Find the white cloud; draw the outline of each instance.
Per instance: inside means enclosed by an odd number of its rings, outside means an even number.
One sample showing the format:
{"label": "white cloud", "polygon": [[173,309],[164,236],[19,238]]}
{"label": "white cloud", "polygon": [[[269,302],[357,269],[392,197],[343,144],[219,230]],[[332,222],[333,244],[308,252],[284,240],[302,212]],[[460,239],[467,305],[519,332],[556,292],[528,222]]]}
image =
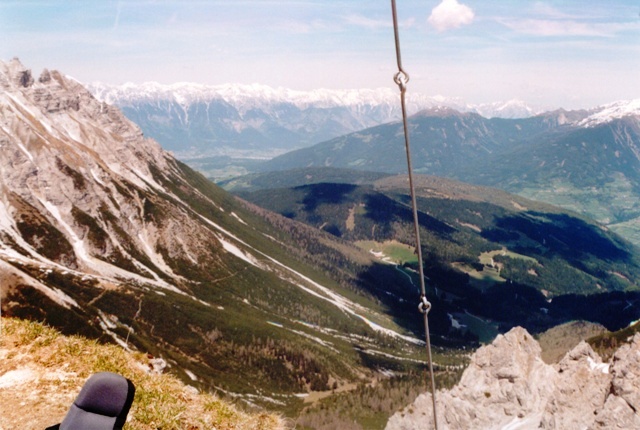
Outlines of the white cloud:
{"label": "white cloud", "polygon": [[428,21],[436,30],[441,32],[452,29],[458,28],[464,25],[468,25],[474,20],[475,14],[473,10],[469,7],[460,3],[456,0],[443,0],[440,4],[433,9]]}

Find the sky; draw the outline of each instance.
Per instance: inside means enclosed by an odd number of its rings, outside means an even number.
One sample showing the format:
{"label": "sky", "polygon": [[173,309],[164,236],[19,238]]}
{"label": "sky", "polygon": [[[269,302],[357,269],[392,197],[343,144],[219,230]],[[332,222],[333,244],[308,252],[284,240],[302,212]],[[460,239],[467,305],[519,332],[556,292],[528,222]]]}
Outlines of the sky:
{"label": "sky", "polygon": [[[37,76],[43,68],[56,69],[85,83],[99,81],[112,84],[155,82],[165,83],[190,82],[214,85],[229,83],[258,84],[302,90],[396,87],[392,79],[397,69],[390,0],[0,0],[0,60],[7,61],[16,57]],[[474,104],[518,99],[538,107],[575,109],[640,98],[640,0],[550,0],[546,1],[498,0],[396,0],[403,68],[410,76],[406,92],[455,97]]]}

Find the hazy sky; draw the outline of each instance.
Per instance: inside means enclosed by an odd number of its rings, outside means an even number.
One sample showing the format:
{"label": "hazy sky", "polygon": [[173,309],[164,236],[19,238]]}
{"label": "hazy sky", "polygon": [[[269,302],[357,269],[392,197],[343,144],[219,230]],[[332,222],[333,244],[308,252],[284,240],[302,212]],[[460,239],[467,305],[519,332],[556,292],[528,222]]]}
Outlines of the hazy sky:
{"label": "hazy sky", "polygon": [[[156,81],[167,84],[182,81],[210,84],[237,83],[259,83],[301,90],[394,87],[392,78],[396,70],[390,0],[81,0],[0,0],[0,59],[6,61],[16,56],[37,75],[42,68],[57,69],[83,82],[101,81],[109,83]],[[534,1],[482,0],[397,0],[403,63],[411,78],[407,91],[461,98],[473,104],[517,98],[536,105],[571,108],[589,107],[618,100],[640,98],[640,1],[605,0]]]}

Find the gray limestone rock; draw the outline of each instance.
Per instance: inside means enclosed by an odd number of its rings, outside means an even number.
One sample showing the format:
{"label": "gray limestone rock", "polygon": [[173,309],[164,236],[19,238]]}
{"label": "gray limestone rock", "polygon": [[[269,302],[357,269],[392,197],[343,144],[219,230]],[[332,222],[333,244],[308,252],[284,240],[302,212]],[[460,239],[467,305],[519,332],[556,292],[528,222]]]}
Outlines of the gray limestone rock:
{"label": "gray limestone rock", "polygon": [[[15,59],[7,63],[0,63],[0,166],[8,168],[0,168],[0,247],[5,240],[17,244],[27,257],[111,278],[128,278],[165,285],[168,277],[179,282],[166,260],[177,256],[194,261],[210,252],[203,243],[218,243],[213,234],[178,204],[169,204],[159,196],[171,193],[162,183],[168,181],[178,184],[182,181],[175,160],[154,141],[144,137],[140,129],[115,108],[97,100],[78,82],[55,71],[44,71],[36,82],[19,60]],[[112,262],[131,261],[125,268]],[[60,246],[46,242],[56,240]],[[206,236],[211,242],[200,240]]]}
{"label": "gray limestone rock", "polygon": [[[637,411],[640,407],[640,334],[617,351],[611,363],[604,363],[586,342],[582,342],[571,351],[555,366],[543,363],[539,344],[523,329],[518,327],[497,338],[492,344],[481,347],[474,354],[458,385],[450,390],[436,392],[438,423],[440,430],[499,429],[503,430],[550,429],[623,429],[640,428],[640,416]],[[391,417],[385,430],[434,429],[431,395],[426,393],[419,396],[414,403]]]}

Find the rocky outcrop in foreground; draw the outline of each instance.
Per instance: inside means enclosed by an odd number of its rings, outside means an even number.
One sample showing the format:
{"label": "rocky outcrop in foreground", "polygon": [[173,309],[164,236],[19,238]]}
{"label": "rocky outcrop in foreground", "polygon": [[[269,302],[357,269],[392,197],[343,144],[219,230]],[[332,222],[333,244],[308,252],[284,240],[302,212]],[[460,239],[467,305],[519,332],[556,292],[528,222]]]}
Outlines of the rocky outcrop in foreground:
{"label": "rocky outcrop in foreground", "polygon": [[[539,429],[625,429],[640,428],[640,335],[636,335],[630,343],[619,348],[610,363],[604,363],[586,342],[581,343],[568,353],[557,365],[547,365],[541,358],[541,349],[537,342],[525,329],[517,327],[497,338],[492,344],[481,347],[473,356],[458,385],[450,390],[437,392],[436,396],[439,430],[496,429],[512,430]],[[410,405],[390,418],[385,430],[434,429],[431,393],[421,395]]]}

